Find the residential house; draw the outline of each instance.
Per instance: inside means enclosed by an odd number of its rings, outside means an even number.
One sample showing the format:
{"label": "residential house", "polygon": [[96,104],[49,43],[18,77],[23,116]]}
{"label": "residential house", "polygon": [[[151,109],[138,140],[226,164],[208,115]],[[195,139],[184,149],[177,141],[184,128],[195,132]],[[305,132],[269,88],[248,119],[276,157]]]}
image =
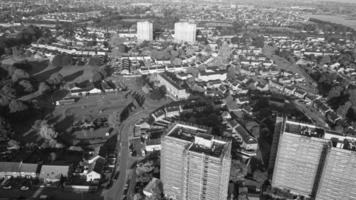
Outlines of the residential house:
{"label": "residential house", "polygon": [[286,86],[284,89],[284,93],[287,95],[291,96],[294,94],[295,90],[297,89],[289,86]]}
{"label": "residential house", "polygon": [[284,89],[284,85],[281,84],[277,82],[270,80],[269,81],[269,86],[272,88],[274,88],[282,92],[283,92]]}
{"label": "residential house", "polygon": [[20,176],[20,171],[19,167],[20,163],[16,162],[0,162],[0,178],[9,177],[7,176],[16,177]]}
{"label": "residential house", "polygon": [[235,102],[239,105],[247,104],[249,103],[249,99],[246,95],[242,95],[240,94],[241,95],[236,95],[234,96]]}
{"label": "residential house", "polygon": [[297,88],[294,93],[294,96],[299,97],[297,98],[304,99],[306,96],[307,94],[308,93],[303,90],[298,88]]}
{"label": "residential house", "polygon": [[161,138],[157,138],[153,139],[149,139],[146,141],[145,150],[147,152],[160,151],[161,149]]}
{"label": "residential house", "polygon": [[330,122],[334,124],[338,123],[338,121],[342,120],[342,117],[338,116],[337,113],[336,113],[333,111],[329,112],[327,112],[326,115],[327,120]]}
{"label": "residential house", "polygon": [[84,96],[88,94],[88,90],[87,88],[83,88],[75,86],[70,88],[69,89],[70,95],[73,96]]}
{"label": "residential house", "polygon": [[35,178],[38,176],[39,172],[39,165],[37,164],[27,163],[23,163],[21,162],[19,167],[20,175],[20,176],[24,177],[28,177]]}
{"label": "residential house", "polygon": [[102,174],[105,162],[105,159],[100,156],[100,157],[93,162],[94,163],[89,164],[88,170],[86,176],[86,180],[87,182],[98,181],[102,178]]}
{"label": "residential house", "polygon": [[162,109],[159,109],[155,111],[151,114],[151,117],[155,120],[153,121],[163,120],[161,119],[165,118],[165,113],[164,109],[160,108]]}
{"label": "residential house", "polygon": [[315,108],[325,116],[326,116],[327,113],[331,111],[333,111],[330,107],[326,105],[327,104],[319,100],[315,100],[313,104],[314,109]]}
{"label": "residential house", "polygon": [[256,89],[260,91],[269,91],[269,85],[267,84],[263,84],[259,82],[256,86]]}
{"label": "residential house", "polygon": [[160,180],[156,178],[152,178],[152,180],[147,184],[143,190],[144,195],[148,198],[152,198],[155,195],[159,195],[161,194],[156,194],[158,193],[154,191],[162,191],[162,184]]}

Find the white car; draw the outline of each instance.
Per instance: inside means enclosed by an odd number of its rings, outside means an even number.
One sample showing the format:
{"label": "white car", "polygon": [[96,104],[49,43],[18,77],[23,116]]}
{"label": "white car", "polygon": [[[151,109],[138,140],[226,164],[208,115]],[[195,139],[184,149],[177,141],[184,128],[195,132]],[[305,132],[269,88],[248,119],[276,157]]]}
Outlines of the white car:
{"label": "white car", "polygon": [[12,186],[9,184],[4,186],[3,185],[3,189],[8,190],[12,189]]}
{"label": "white car", "polygon": [[21,186],[20,190],[22,191],[26,191],[30,189],[29,188],[28,186]]}

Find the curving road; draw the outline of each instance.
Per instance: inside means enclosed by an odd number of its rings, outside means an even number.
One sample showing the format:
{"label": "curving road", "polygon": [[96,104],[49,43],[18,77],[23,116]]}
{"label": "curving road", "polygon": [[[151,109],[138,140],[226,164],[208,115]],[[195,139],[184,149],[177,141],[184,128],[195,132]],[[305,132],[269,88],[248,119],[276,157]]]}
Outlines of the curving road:
{"label": "curving road", "polygon": [[119,200],[123,199],[121,198],[123,194],[124,186],[126,182],[128,158],[129,158],[129,135],[131,134],[134,124],[140,119],[147,114],[145,110],[140,110],[142,111],[137,112],[132,115],[122,123],[119,129],[118,134],[118,142],[120,142],[120,151],[118,161],[120,174],[117,180],[113,185],[107,192],[105,196],[104,195],[105,200]]}
{"label": "curving road", "polygon": [[118,141],[120,148],[120,152],[118,155],[119,173],[119,178],[115,181],[110,189],[104,193],[104,200],[122,200],[123,196],[124,187],[126,183],[127,179],[127,173],[129,154],[129,140],[133,133],[133,128],[136,123],[141,119],[146,117],[152,112],[159,107],[168,102],[167,101],[161,102],[152,102],[146,101],[142,111],[142,108],[138,108],[135,113],[134,113],[121,124],[118,131]]}

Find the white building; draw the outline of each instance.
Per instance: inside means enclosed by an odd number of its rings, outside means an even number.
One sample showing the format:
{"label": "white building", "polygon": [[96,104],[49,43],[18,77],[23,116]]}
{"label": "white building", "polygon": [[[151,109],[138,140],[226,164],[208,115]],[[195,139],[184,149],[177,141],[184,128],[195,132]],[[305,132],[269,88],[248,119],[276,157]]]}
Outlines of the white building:
{"label": "white building", "polygon": [[137,22],[137,40],[140,41],[149,41],[153,40],[153,24],[151,22],[147,21],[143,21],[141,22]]}
{"label": "white building", "polygon": [[178,22],[176,23],[175,24],[175,33],[174,40],[177,42],[183,42],[194,43],[196,40],[196,24],[191,23],[187,22]]}
{"label": "white building", "polygon": [[219,80],[223,81],[227,79],[227,71],[225,70],[220,70],[216,68],[208,68],[204,71],[199,73],[197,78],[201,81],[205,81],[206,82],[215,80]]}
{"label": "white building", "polygon": [[183,99],[187,99],[190,95],[187,91],[184,85],[184,82],[177,78],[174,74],[166,73],[162,73],[157,75],[157,79],[160,83],[160,85],[164,85],[166,87],[167,91],[167,95],[176,100]]}

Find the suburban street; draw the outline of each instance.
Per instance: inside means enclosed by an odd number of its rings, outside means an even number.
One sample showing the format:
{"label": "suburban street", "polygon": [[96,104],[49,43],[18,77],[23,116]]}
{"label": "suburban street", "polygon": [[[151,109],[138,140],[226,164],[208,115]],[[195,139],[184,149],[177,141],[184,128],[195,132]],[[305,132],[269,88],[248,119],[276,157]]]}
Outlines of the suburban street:
{"label": "suburban street", "polygon": [[[162,105],[166,104],[166,101],[157,103],[158,102],[150,102],[149,100],[144,103],[144,109],[140,108],[133,114],[120,125],[118,133],[118,141],[120,145],[120,151],[118,155],[119,172],[120,172],[118,179],[114,182],[112,186],[109,190],[104,193],[105,200],[121,200],[123,197],[124,187],[127,181],[127,174],[128,162],[130,154],[129,149],[129,140],[133,133],[133,128],[135,124],[141,119],[146,117],[153,111]],[[132,189],[133,185],[129,188]],[[132,176],[135,178],[135,175]]]}

